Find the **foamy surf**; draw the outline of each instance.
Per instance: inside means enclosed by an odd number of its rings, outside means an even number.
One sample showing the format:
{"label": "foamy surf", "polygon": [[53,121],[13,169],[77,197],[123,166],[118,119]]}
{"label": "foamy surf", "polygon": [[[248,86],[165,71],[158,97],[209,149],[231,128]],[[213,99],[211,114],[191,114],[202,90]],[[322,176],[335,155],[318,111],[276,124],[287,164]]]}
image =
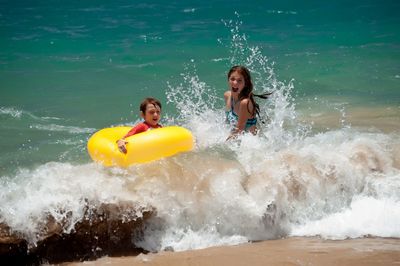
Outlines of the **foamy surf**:
{"label": "foamy surf", "polygon": [[[137,239],[137,244],[146,249],[155,251],[170,247],[179,250],[265,239],[272,239],[288,235],[319,235],[331,238],[348,238],[369,235],[398,238],[399,213],[395,211],[400,200],[396,189],[400,186],[399,169],[392,163],[399,160],[390,148],[399,140],[383,134],[360,133],[342,130],[308,137],[280,150],[269,149],[266,137],[243,136],[240,143],[233,145],[223,142],[211,149],[198,147],[194,152],[143,165],[134,166],[128,169],[105,169],[93,163],[84,165],[73,165],[66,163],[49,163],[32,170],[22,170],[14,177],[2,177],[1,204],[0,220],[34,244],[38,241],[48,214],[52,215],[61,224],[67,225],[63,230],[64,234],[72,231],[76,222],[83,218],[84,201],[103,203],[136,202],[142,206],[153,206],[157,211],[157,216],[149,222],[142,239]],[[359,220],[359,223],[343,223],[340,230],[335,229],[338,219]],[[369,222],[370,226],[359,227],[359,232],[352,230],[364,222]],[[361,212],[368,201],[372,208]],[[383,207],[382,211],[378,223],[375,215]]]}
{"label": "foamy surf", "polygon": [[[365,123],[363,127],[353,127],[347,109],[347,103],[333,104],[323,110],[310,108],[308,120],[300,117],[296,107],[297,100],[293,96],[294,82],[281,82],[275,74],[273,64],[259,49],[248,44],[246,35],[240,32],[241,22],[227,20],[225,24],[231,34],[230,42],[225,45],[222,40],[218,40],[230,53],[229,58],[217,57],[213,62],[226,62],[229,66],[242,63],[250,69],[258,92],[273,91],[270,100],[260,103],[262,110],[258,135],[243,134],[233,141],[225,141],[231,129],[225,124],[222,95],[211,85],[206,83],[197,72],[195,59],[185,65],[181,83],[176,80],[167,83],[166,99],[176,110],[175,115],[165,114],[164,124],[177,124],[190,129],[196,137],[196,149],[191,152],[126,169],[104,168],[94,163],[88,163],[85,147],[86,140],[95,128],[73,125],[67,121],[12,107],[0,107],[1,118],[11,122],[11,134],[18,134],[27,129],[31,133],[24,142],[10,146],[11,151],[12,165],[16,170],[10,174],[1,174],[0,207],[0,229],[19,241],[17,249],[41,256],[52,247],[74,256],[82,250],[84,256],[98,256],[110,253],[115,245],[117,252],[141,247],[144,251],[185,250],[293,236],[305,236],[316,235],[332,239],[340,239],[366,236],[399,237],[399,201],[400,137],[398,131],[392,130],[388,133]],[[134,66],[139,70],[152,65],[120,63],[120,70]],[[327,117],[326,110],[335,112],[336,116],[323,125],[318,124]],[[74,246],[71,242],[83,245],[65,252],[63,248]],[[146,42],[153,38],[139,35]]]}
{"label": "foamy surf", "polygon": [[[127,169],[105,169],[95,164],[47,163],[31,170],[22,168],[15,176],[3,176],[2,207],[0,217],[14,231],[23,235],[31,245],[35,245],[43,234],[43,224],[49,212],[62,227],[62,233],[70,233],[78,222],[84,219],[86,202],[102,204],[119,204],[127,201],[134,202],[140,207],[150,206],[156,210],[155,215],[147,220],[141,236],[132,240],[136,245],[147,250],[157,251],[169,248],[180,250],[266,239],[273,239],[291,235],[319,235],[331,238],[357,237],[367,234],[379,236],[397,236],[398,214],[387,212],[388,218],[380,221],[380,227],[367,227],[354,234],[350,225],[332,233],[324,231],[325,226],[313,226],[317,224],[335,224],[341,215],[354,219],[359,215],[368,222],[374,212],[359,213],[360,205],[365,200],[372,200],[378,210],[389,194],[395,207],[400,197],[395,191],[399,186],[399,137],[397,133],[389,134],[353,128],[346,121],[346,109],[340,109],[341,127],[335,130],[314,131],[312,122],[300,122],[291,94],[294,87],[292,82],[285,83],[277,80],[272,65],[259,48],[249,46],[245,35],[241,34],[237,23],[230,21],[225,24],[232,29],[231,63],[243,60],[252,71],[257,87],[275,92],[267,102],[260,103],[262,109],[260,131],[257,136],[245,134],[234,141],[225,142],[230,130],[224,123],[224,112],[217,108],[222,101],[213,88],[204,82],[198,74],[193,60],[185,66],[181,84],[169,84],[166,93],[168,103],[173,104],[179,112],[177,116],[165,115],[166,124],[179,124],[190,129],[196,137],[196,150],[147,164],[133,166]],[[70,134],[91,134],[95,129],[47,124],[43,125],[35,124],[33,129],[54,132],[64,132]],[[19,111],[7,109],[4,114],[18,117]]]}
{"label": "foamy surf", "polygon": [[29,126],[31,129],[35,129],[44,131],[55,132],[66,132],[72,134],[88,134],[93,133],[97,130],[93,128],[84,128],[72,126],[68,126],[55,124],[49,124],[45,125],[41,124],[33,124]]}
{"label": "foamy surf", "polygon": [[[398,199],[388,198],[376,198],[369,196],[355,196],[352,200],[350,206],[336,213],[330,214],[318,220],[309,221],[300,226],[293,226],[290,236],[319,236],[325,239],[338,239],[359,238],[369,236],[375,236],[393,238],[400,238],[399,228],[400,224],[400,204]],[[399,185],[399,181],[397,181],[397,186]]]}
{"label": "foamy surf", "polygon": [[7,107],[4,106],[0,107],[0,115],[5,116],[11,117],[16,119],[20,119],[24,116],[25,116],[34,120],[44,121],[49,120],[60,120],[60,118],[56,117],[51,117],[45,116],[41,117],[37,116],[32,113],[31,112],[16,108],[17,107]]}

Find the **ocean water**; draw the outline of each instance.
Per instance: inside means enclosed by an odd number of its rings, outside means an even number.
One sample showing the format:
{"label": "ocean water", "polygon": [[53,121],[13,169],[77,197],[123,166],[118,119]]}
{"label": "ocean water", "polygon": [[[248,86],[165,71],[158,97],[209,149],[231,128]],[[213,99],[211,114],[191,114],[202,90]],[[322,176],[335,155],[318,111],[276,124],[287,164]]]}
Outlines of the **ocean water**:
{"label": "ocean water", "polygon": [[[69,232],[82,217],[85,202],[114,203],[132,201],[157,208],[157,217],[149,223],[143,236],[136,244],[148,250],[161,250],[167,247],[182,250],[291,236],[319,236],[331,239],[355,238],[365,236],[400,237],[400,18],[398,14],[400,4],[396,1],[361,1],[325,3],[318,1],[293,2],[289,1],[216,1],[200,3],[193,1],[126,1],[71,1],[64,3],[53,1],[0,1],[0,221],[22,235],[32,244],[36,243],[49,213],[60,221],[70,220],[64,231]],[[119,125],[132,125],[139,121],[138,103],[146,96],[158,97],[163,103],[163,125],[182,125],[192,131],[196,139],[195,151],[126,169],[105,168],[91,161],[86,150],[87,139],[99,129]],[[251,70],[256,92],[275,91],[268,101],[259,100],[264,123],[259,124],[260,132],[257,136],[242,135],[237,142],[224,142],[230,131],[224,123],[223,92],[227,89],[226,73],[233,64],[244,64]]]}

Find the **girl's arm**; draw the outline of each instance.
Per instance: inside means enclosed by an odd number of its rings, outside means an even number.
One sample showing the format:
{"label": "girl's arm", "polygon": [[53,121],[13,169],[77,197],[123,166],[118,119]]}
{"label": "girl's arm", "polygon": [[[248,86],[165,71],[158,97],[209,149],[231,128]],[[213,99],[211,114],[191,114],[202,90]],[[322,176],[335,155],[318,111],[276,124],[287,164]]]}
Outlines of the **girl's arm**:
{"label": "girl's arm", "polygon": [[237,128],[236,126],[238,133],[239,133],[245,130],[247,119],[249,119],[251,115],[248,110],[248,106],[249,100],[247,99],[243,99],[242,101],[241,99],[239,106],[238,119]]}
{"label": "girl's arm", "polygon": [[226,91],[224,94],[225,104],[225,110],[228,111],[230,110],[231,106],[230,107],[231,102],[230,100],[231,96],[231,92],[230,91]]}
{"label": "girl's arm", "polygon": [[238,118],[238,122],[235,128],[230,135],[227,140],[231,138],[235,137],[239,134],[245,130],[247,120],[251,118],[252,116],[253,115],[249,112],[249,108],[250,110],[254,107],[249,103],[249,99],[244,99],[240,101],[239,107]]}

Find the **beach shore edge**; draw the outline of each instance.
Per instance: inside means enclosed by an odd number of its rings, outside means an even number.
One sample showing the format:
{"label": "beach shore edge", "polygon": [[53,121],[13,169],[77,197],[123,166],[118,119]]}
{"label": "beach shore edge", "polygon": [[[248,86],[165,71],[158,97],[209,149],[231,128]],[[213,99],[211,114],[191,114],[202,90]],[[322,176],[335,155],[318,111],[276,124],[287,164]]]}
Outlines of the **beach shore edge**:
{"label": "beach shore edge", "polygon": [[141,254],[137,256],[117,257],[103,257],[94,261],[74,262],[63,263],[62,266],[97,265],[156,265],[160,266],[169,265],[181,266],[179,265],[202,265],[206,266],[217,265],[229,265],[233,266],[246,265],[396,265],[400,264],[400,238],[383,238],[371,237],[341,240],[326,240],[316,237],[290,237],[285,239],[269,240],[232,246],[226,246],[212,247],[203,249],[177,252],[164,251],[157,253]]}

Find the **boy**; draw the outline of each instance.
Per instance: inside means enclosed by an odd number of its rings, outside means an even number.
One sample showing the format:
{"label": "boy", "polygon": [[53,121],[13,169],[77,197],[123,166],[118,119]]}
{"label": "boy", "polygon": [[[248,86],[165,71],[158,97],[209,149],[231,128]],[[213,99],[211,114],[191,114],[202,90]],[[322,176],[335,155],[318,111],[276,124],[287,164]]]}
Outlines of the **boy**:
{"label": "boy", "polygon": [[120,151],[125,154],[127,153],[126,144],[125,138],[143,132],[156,128],[161,128],[162,126],[158,123],[161,117],[161,105],[160,101],[154,98],[145,98],[140,105],[140,114],[144,121],[140,123],[135,126],[122,138],[117,141],[117,144]]}

